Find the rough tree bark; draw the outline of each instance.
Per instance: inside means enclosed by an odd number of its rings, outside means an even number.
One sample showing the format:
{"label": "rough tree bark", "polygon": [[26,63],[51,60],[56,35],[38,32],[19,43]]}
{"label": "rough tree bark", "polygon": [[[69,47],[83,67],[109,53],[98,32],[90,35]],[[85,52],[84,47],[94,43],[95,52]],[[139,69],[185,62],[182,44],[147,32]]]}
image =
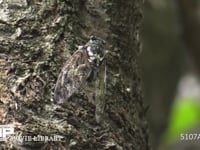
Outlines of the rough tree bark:
{"label": "rough tree bark", "polygon": [[[44,0],[2,0],[0,4],[1,9],[0,22],[0,60],[1,64],[0,73],[1,80],[0,84],[1,116],[1,124],[13,124],[15,127],[15,134],[20,135],[44,135],[48,136],[57,135],[63,137],[62,142],[26,142],[20,143],[11,141],[2,143],[1,148],[26,149],[47,149],[100,150],[104,149],[135,150],[144,150],[148,149],[148,143],[147,128],[144,108],[142,100],[140,85],[140,79],[137,72],[138,70],[137,59],[140,49],[139,29],[142,16],[141,13],[142,0],[131,0],[127,1],[119,0],[112,1],[106,0],[50,0],[52,1]],[[70,101],[63,105],[57,105],[52,103],[51,98],[51,93],[61,68],[67,57],[76,50],[78,45],[84,44],[92,33],[106,40],[109,52],[107,64],[107,91],[105,97],[104,124],[97,124],[95,120],[95,106],[89,102],[87,97],[82,93],[75,95]]]}

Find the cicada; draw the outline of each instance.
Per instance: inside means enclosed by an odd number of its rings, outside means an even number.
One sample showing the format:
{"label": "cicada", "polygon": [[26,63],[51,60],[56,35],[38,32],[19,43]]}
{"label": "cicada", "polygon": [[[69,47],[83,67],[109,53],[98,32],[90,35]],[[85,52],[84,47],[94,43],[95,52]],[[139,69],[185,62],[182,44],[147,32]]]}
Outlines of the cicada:
{"label": "cicada", "polygon": [[86,87],[89,83],[94,82],[95,82],[100,67],[105,60],[105,41],[100,38],[93,36],[91,36],[89,41],[84,45],[83,46],[79,46],[78,50],[74,52],[74,53],[66,62],[59,75],[55,86],[54,93],[54,101],[59,104],[64,102],[68,100],[76,93],[80,91]]}

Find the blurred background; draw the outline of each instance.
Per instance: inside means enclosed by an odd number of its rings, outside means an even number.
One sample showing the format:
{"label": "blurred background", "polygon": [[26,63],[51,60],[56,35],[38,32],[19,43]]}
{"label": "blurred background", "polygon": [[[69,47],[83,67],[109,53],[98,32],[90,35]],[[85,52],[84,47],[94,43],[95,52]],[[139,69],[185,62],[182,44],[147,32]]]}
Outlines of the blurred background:
{"label": "blurred background", "polygon": [[[150,134],[151,135],[150,139],[153,150],[200,150],[200,83],[199,79],[200,75],[200,0],[146,0],[143,10],[144,12],[144,17],[141,32],[143,51],[140,58],[141,72],[143,79],[144,99],[148,107],[147,115],[149,120]],[[198,136],[194,137],[196,133]]]}

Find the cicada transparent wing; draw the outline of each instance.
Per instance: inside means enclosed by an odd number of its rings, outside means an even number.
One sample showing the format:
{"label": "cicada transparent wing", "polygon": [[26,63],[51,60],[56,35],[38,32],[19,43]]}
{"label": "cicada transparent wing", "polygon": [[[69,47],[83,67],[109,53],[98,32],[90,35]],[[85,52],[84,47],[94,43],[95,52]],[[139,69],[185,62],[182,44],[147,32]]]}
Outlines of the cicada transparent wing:
{"label": "cicada transparent wing", "polygon": [[95,104],[96,108],[95,113],[95,118],[98,123],[100,123],[102,119],[104,111],[105,103],[106,87],[107,75],[106,60],[105,58],[102,62],[102,64],[98,73],[98,76],[95,81]]}
{"label": "cicada transparent wing", "polygon": [[87,55],[83,49],[79,49],[73,54],[65,64],[60,73],[55,87],[54,94],[54,101],[57,103],[62,103],[67,100],[75,93],[81,89],[85,84],[86,86],[86,81],[89,75],[90,71],[89,65],[87,59]]}

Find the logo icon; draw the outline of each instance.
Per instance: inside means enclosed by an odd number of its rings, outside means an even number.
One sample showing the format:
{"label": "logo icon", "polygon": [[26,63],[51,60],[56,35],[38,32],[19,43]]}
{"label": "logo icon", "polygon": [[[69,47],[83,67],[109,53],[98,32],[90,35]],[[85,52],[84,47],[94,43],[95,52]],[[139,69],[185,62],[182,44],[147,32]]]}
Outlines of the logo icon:
{"label": "logo icon", "polygon": [[6,141],[6,136],[9,135],[14,134],[14,127],[11,125],[0,125],[0,141]]}

